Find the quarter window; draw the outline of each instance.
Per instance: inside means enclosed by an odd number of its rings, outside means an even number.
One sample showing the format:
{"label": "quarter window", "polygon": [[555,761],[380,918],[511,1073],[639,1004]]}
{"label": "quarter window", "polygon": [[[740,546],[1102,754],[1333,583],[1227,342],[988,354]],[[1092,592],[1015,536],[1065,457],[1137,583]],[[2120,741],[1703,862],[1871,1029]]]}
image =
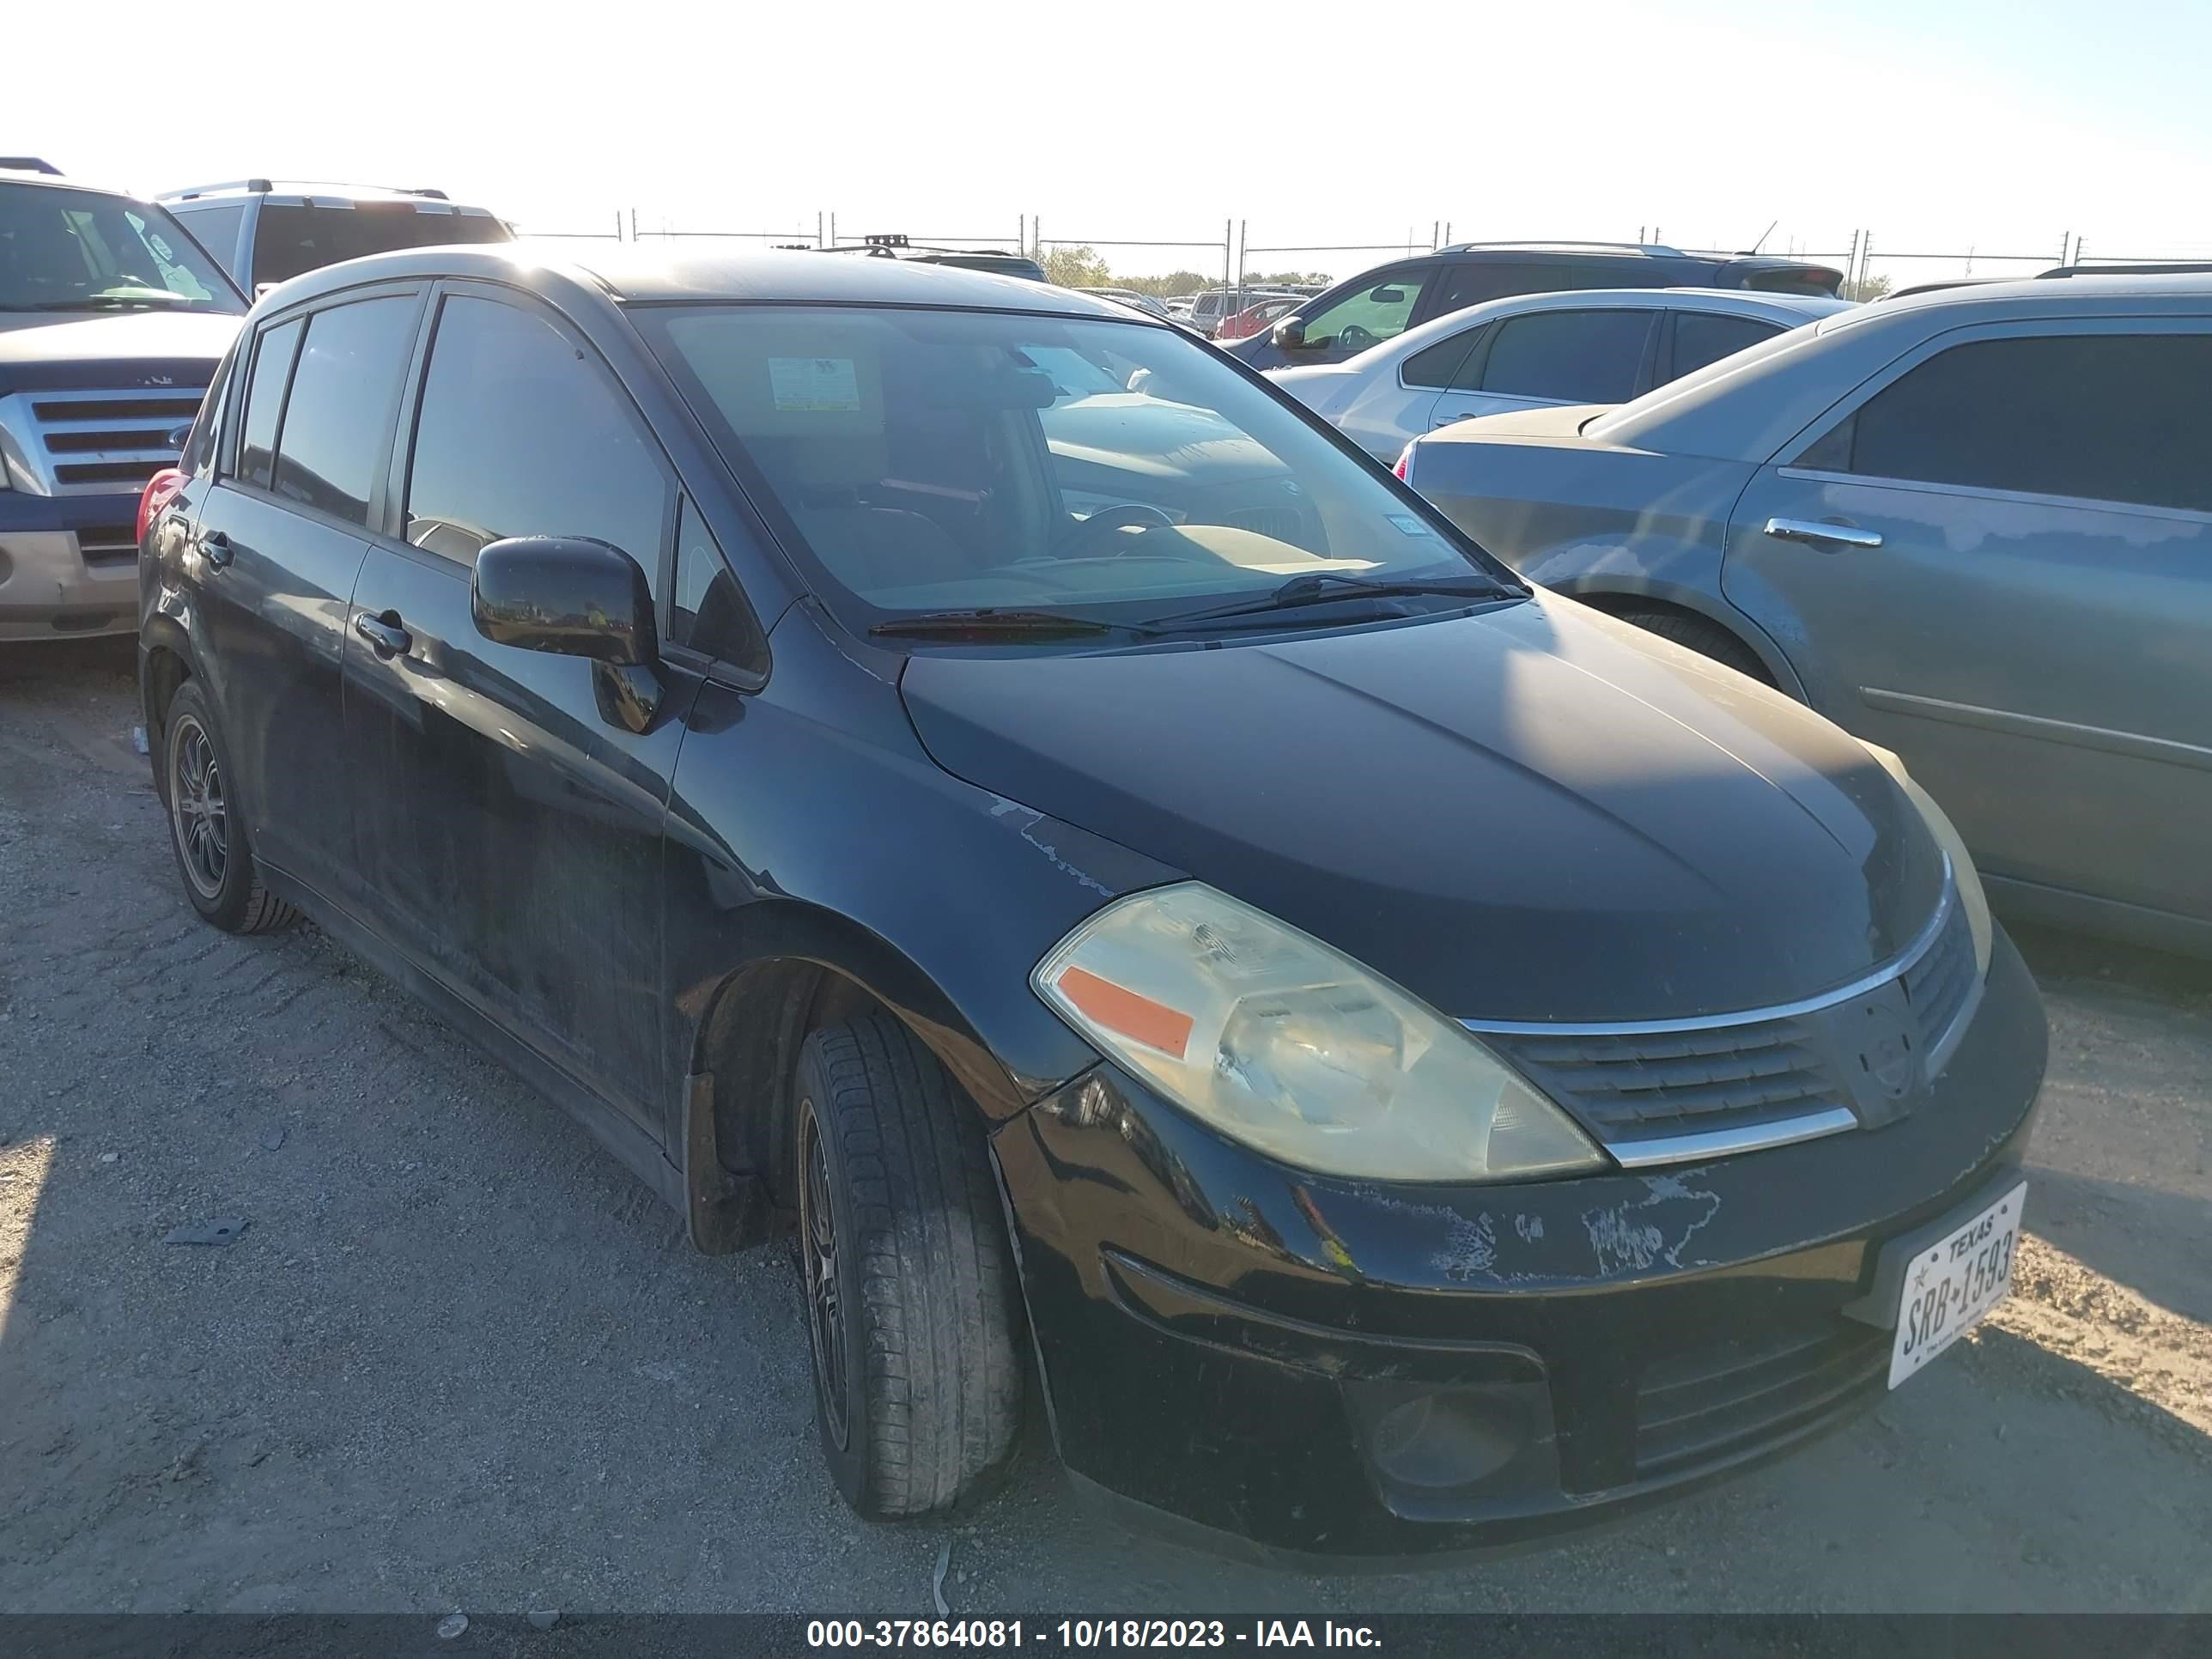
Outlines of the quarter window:
{"label": "quarter window", "polygon": [[1673,352],[1672,374],[1677,377],[1687,374],[1779,332],[1775,325],[1753,319],[1708,313],[1685,311],[1677,313]]}
{"label": "quarter window", "polygon": [[235,276],[237,240],[245,210],[243,204],[234,203],[190,209],[173,209],[173,215],[207,253]]}
{"label": "quarter window", "polygon": [[711,532],[688,497],[680,501],[672,632],[672,641],[730,663],[750,666],[760,661],[763,644],[758,626]]}
{"label": "quarter window", "polygon": [[1918,366],[1863,404],[1842,432],[1815,443],[1800,464],[1836,467],[1848,445],[1847,471],[1939,484],[2027,492],[2212,512],[2212,472],[2204,465],[2209,431],[2203,392],[2212,381],[2212,334],[2086,333],[1972,342],[1949,348]]}
{"label": "quarter window", "polygon": [[657,593],[671,490],[654,450],[610,385],[581,349],[539,317],[503,302],[454,295],[443,303],[416,423],[407,501],[407,540],[467,563],[490,540],[529,534],[597,538],[623,550],[642,565]]}
{"label": "quarter window", "polygon": [[1483,370],[1482,391],[1566,403],[1621,403],[1634,396],[1656,310],[1536,311],[1499,323]]}
{"label": "quarter window", "polygon": [[1411,388],[1448,389],[1462,386],[1462,377],[1468,372],[1483,331],[1479,327],[1462,331],[1415,354],[1407,361],[1402,371],[1403,384]]}
{"label": "quarter window", "polygon": [[277,430],[292,364],[304,325],[302,320],[295,319],[263,331],[259,337],[246,404],[238,475],[241,480],[267,489],[270,483]]}
{"label": "quarter window", "polygon": [[412,342],[417,310],[414,296],[397,295],[343,304],[313,314],[295,372],[279,441],[272,487],[280,496],[355,523],[365,523],[372,478],[384,461],[386,426]]}

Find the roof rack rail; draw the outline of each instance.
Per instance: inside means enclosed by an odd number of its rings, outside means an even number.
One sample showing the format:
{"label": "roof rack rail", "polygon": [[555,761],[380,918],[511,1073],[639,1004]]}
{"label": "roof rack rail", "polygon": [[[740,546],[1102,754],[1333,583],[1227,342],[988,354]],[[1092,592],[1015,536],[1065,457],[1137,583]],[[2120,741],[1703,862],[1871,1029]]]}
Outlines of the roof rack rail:
{"label": "roof rack rail", "polygon": [[2104,264],[2063,264],[2038,273],[2038,279],[2058,279],[2082,276],[2126,275],[2160,275],[2212,273],[2212,262],[2203,261],[2124,262]]}
{"label": "roof rack rail", "polygon": [[0,171],[12,171],[34,173],[58,177],[64,176],[60,169],[42,158],[33,156],[0,156]]}
{"label": "roof rack rail", "polygon": [[256,177],[241,179],[220,181],[163,192],[155,198],[155,201],[163,203],[193,199],[203,195],[227,190],[240,190],[264,193],[273,191],[274,184],[267,178]]}
{"label": "roof rack rail", "polygon": [[[258,176],[246,179],[213,182],[163,192],[155,199],[161,202],[181,201],[222,191],[240,190],[255,193],[274,193],[278,185],[271,178]],[[331,188],[384,190],[394,194],[449,202],[447,192],[434,187],[399,187],[362,185],[342,181],[285,180],[286,185],[295,185],[310,194],[318,185]]]}
{"label": "roof rack rail", "polygon": [[1613,240],[1552,238],[1520,238],[1505,240],[1460,242],[1436,250],[1442,253],[1487,248],[1562,247],[1622,250],[1666,257],[1682,257],[1682,249],[1670,245]]}

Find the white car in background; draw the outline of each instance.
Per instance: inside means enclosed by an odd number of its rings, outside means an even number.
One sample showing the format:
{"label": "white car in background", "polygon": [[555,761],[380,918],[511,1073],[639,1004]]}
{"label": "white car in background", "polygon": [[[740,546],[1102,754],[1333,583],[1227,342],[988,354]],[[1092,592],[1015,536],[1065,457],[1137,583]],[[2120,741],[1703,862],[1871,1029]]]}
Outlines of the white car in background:
{"label": "white car in background", "polygon": [[1548,405],[1621,403],[1782,331],[1850,307],[1849,302],[1829,297],[1686,288],[1567,290],[1523,295],[1468,307],[1403,332],[1340,363],[1273,369],[1269,378],[1387,464],[1394,463],[1407,442],[1430,430],[1469,417]]}

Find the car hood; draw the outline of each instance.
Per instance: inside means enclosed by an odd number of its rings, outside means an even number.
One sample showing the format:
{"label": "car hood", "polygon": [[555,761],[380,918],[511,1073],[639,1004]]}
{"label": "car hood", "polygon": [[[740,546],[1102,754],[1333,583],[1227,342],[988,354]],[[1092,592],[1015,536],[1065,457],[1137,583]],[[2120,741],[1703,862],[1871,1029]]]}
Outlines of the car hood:
{"label": "car hood", "polygon": [[1705,659],[1552,594],[1480,615],[1207,648],[1029,657],[916,654],[904,668],[901,690],[923,744],[953,775],[1187,872],[1334,945],[1453,1016],[1505,1020],[1674,1019],[1769,1006],[1839,987],[1903,951],[1932,916],[1942,890],[1942,855],[1907,799],[1860,744],[1807,709]]}
{"label": "car hood", "polygon": [[204,386],[243,323],[243,316],[213,313],[118,313],[84,316],[0,312],[0,391],[143,384]]}

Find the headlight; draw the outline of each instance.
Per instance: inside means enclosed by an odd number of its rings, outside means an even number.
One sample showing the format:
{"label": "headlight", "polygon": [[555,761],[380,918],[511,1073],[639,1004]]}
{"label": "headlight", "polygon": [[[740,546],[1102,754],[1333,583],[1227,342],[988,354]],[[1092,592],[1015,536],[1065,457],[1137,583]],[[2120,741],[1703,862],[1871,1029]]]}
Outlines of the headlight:
{"label": "headlight", "polygon": [[1972,930],[1978,969],[1985,976],[1990,962],[1993,942],[1993,924],[1984,890],[1965,843],[1946,813],[1910,775],[1899,757],[1887,749],[1860,739],[1866,748],[1892,775],[1922,815],[1931,834],[1949,859],[1954,880]]}
{"label": "headlight", "polygon": [[1606,1167],[1606,1159],[1569,1119],[1459,1026],[1328,946],[1206,885],[1189,882],[1136,894],[1109,905],[1079,926],[1036,967],[1031,983],[1040,996],[1092,1043],[1182,1108],[1231,1137],[1288,1164],[1332,1174],[1399,1182],[1498,1181],[1557,1176]]}

